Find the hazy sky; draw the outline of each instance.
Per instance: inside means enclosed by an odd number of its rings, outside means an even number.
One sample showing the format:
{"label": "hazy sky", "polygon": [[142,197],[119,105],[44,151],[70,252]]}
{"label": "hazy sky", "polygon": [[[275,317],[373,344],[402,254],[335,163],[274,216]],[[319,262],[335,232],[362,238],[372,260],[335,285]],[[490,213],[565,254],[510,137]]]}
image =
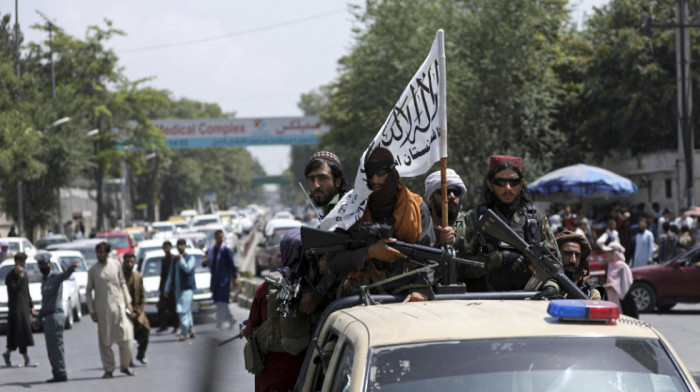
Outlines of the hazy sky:
{"label": "hazy sky", "polygon": [[[176,98],[184,97],[198,101],[218,103],[225,112],[236,112],[237,117],[253,117],[296,116],[302,114],[297,105],[300,95],[335,79],[337,60],[349,51],[352,44],[351,29],[354,21],[348,10],[348,4],[364,4],[362,0],[341,1],[329,0],[201,0],[197,2],[177,0],[21,0],[19,4],[19,23],[27,41],[37,42],[48,37],[29,27],[43,22],[37,10],[69,34],[83,39],[88,25],[105,26],[103,19],[110,19],[115,27],[128,35],[114,38],[107,44],[115,50],[129,80],[153,77],[149,85],[171,91]],[[279,146],[249,147],[270,174],[280,174],[289,164],[288,147]],[[573,0],[574,20],[580,21],[584,13],[590,13],[591,7],[605,4],[608,0]],[[12,13],[14,25],[15,0],[0,0],[0,13]]]}

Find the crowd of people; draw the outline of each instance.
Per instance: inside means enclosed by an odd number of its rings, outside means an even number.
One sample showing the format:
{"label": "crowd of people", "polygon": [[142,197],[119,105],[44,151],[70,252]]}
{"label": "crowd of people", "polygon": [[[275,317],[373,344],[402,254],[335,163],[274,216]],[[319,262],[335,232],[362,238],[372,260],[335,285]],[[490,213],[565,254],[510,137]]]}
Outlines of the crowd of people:
{"label": "crowd of people", "polygon": [[[145,366],[148,362],[146,355],[150,333],[150,321],[144,312],[145,294],[142,276],[134,270],[136,256],[132,253],[124,254],[121,262],[109,256],[111,249],[109,242],[99,242],[95,248],[97,262],[89,268],[86,289],[87,308],[92,319],[97,325],[99,354],[104,372],[101,378],[112,378],[117,366],[112,346],[117,345],[119,353],[119,371],[128,376],[135,376],[133,356],[133,347],[137,345],[136,360]],[[5,366],[12,366],[11,353],[17,349],[24,358],[24,367],[37,367],[37,363],[29,357],[27,348],[34,345],[32,330],[43,329],[53,377],[47,383],[64,382],[68,380],[64,357],[63,330],[65,323],[65,315],[62,303],[62,282],[70,277],[77,267],[77,261],[73,261],[63,272],[51,271],[51,254],[47,252],[37,253],[34,257],[43,276],[41,286],[42,298],[40,311],[36,313],[28,287],[28,280],[24,270],[27,255],[21,252],[14,254],[15,268],[8,273],[5,280],[8,292],[8,318],[6,351],[2,354]],[[171,255],[172,244],[168,241],[163,243],[164,256],[162,260],[160,294],[158,306],[160,327],[158,331],[163,332],[171,325],[181,341],[196,337],[191,311],[193,292],[196,288],[194,277],[194,257],[187,254],[185,239],[177,241],[178,256]],[[217,328],[220,329],[224,321],[229,321],[232,329],[236,322],[228,307],[231,285],[237,286],[237,272],[233,258],[233,252],[223,243],[224,235],[220,229],[215,235],[216,241],[208,250],[202,265],[212,270],[210,286],[217,309]]]}
{"label": "crowd of people", "polygon": [[662,209],[655,201],[647,211],[645,203],[636,204],[626,208],[616,204],[597,205],[592,207],[592,213],[587,215],[583,208],[579,207],[553,205],[545,211],[553,232],[557,233],[564,230],[575,232],[585,236],[596,249],[602,249],[611,242],[617,242],[625,248],[626,261],[632,267],[667,261],[695,246],[700,240],[700,230],[698,230],[697,218],[682,211],[676,217],[668,208]]}

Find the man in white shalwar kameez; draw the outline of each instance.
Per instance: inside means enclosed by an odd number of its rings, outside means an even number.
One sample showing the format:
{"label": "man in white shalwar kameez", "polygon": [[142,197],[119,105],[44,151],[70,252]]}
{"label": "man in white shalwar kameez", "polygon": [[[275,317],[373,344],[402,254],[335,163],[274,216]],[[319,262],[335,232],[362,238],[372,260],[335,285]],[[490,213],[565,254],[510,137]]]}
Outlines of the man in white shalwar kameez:
{"label": "man in white shalwar kameez", "polygon": [[87,305],[93,321],[98,324],[98,344],[102,363],[105,371],[103,378],[112,378],[115,367],[115,359],[112,345],[116,343],[119,347],[120,363],[120,372],[130,376],[136,375],[129,367],[132,357],[133,328],[125,310],[132,311],[131,300],[120,263],[116,260],[108,257],[111,247],[107,242],[101,242],[96,247],[97,262],[89,269],[86,289]]}

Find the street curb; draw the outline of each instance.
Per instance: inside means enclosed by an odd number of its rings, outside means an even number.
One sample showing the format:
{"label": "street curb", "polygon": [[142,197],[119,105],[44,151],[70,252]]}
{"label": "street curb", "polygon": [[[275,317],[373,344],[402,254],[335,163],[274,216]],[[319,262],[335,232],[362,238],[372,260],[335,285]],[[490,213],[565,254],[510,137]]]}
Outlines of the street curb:
{"label": "street curb", "polygon": [[240,306],[246,309],[250,309],[251,304],[257,288],[261,282],[260,281],[252,278],[247,278],[239,277],[238,280],[239,285],[238,289],[232,292],[232,300]]}

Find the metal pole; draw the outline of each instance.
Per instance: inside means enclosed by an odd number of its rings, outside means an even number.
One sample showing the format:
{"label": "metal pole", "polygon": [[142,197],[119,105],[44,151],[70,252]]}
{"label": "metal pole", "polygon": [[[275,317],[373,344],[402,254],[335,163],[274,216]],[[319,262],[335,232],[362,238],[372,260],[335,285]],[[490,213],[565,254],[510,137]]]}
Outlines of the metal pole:
{"label": "metal pole", "polygon": [[54,63],[53,52],[52,33],[52,29],[53,25],[49,22],[49,29],[50,57],[51,76],[52,88],[52,97],[54,100],[56,96],[55,93],[55,84]]}
{"label": "metal pole", "polygon": [[[15,67],[15,74],[18,80],[20,76],[19,53],[19,34],[18,11],[18,0],[15,0],[15,14],[16,20],[14,28],[15,32],[15,51],[14,55]],[[18,236],[24,236],[24,222],[23,199],[23,191],[22,180],[20,176],[18,187],[18,223]],[[16,95],[16,102],[19,104],[20,100],[19,89]]]}
{"label": "metal pole", "polygon": [[694,143],[692,117],[692,82],[690,78],[690,40],[687,16],[688,12],[688,0],[678,0],[677,16],[678,23],[676,39],[677,43],[677,89],[679,118],[678,122],[679,152],[680,158],[683,162],[684,175],[679,176],[683,184],[682,188],[683,192],[679,197],[681,206],[688,209],[694,206],[694,193],[693,189],[694,175]]}

